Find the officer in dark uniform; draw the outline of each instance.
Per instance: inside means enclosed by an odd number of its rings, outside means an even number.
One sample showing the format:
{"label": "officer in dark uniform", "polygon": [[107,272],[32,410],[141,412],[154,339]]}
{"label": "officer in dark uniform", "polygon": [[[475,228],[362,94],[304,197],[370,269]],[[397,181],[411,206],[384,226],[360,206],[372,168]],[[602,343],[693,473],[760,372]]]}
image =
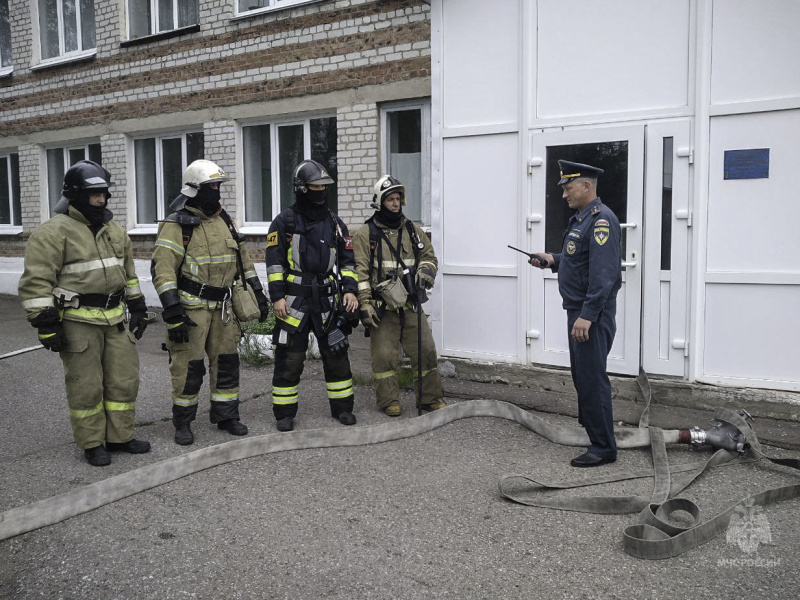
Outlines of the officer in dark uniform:
{"label": "officer in dark uniform", "polygon": [[621,286],[621,231],[618,219],[596,194],[597,178],[604,170],[589,165],[559,160],[563,197],[576,212],[570,219],[564,235],[561,253],[537,254],[529,260],[531,265],[551,269],[558,274],[559,289],[568,318],[571,375],[578,395],[579,422],[587,431],[591,444],[586,453],[573,459],[571,465],[577,467],[592,467],[616,461],[617,454],[613,425],[611,386],[606,372],[607,358],[613,343],[616,330],[615,315],[617,294]]}

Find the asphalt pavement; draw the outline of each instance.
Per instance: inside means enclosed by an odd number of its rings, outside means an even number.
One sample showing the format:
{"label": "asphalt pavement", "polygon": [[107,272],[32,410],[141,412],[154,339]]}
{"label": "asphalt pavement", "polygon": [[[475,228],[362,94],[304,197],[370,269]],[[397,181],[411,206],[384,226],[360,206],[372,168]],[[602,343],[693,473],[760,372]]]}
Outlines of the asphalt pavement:
{"label": "asphalt pavement", "polygon": [[[622,550],[622,530],[636,521],[636,515],[594,515],[521,506],[501,499],[496,485],[501,474],[518,473],[551,481],[590,475],[570,467],[568,461],[582,450],[553,444],[517,424],[497,418],[468,418],[413,438],[367,446],[292,451],[236,461],[174,481],[45,528],[0,542],[0,598],[162,598],[389,599],[412,598],[794,598],[800,588],[800,501],[792,500],[758,510],[762,544],[748,552],[724,532],[705,545],[665,561],[634,559]],[[141,385],[137,408],[137,437],[150,440],[154,449],[147,455],[114,454],[111,467],[88,467],[72,439],[59,356],[42,349],[6,356],[13,352],[37,346],[35,331],[27,323],[15,296],[0,296],[0,377],[2,396],[0,431],[0,512],[234,439],[208,422],[208,387],[202,391],[193,447],[179,447],[172,440],[170,388],[162,322],[152,323],[139,345]],[[699,504],[703,519],[718,513],[741,498],[770,487],[799,482],[795,471],[760,463],[717,468],[705,474],[681,495]],[[484,398],[504,400],[539,411],[552,423],[575,425],[572,390],[548,394],[519,387],[446,378],[445,387],[450,404]],[[242,417],[252,436],[277,435],[267,390],[273,367],[243,366],[241,379]],[[320,360],[310,360],[303,377],[297,428],[303,430],[341,428],[329,415]],[[797,457],[800,440],[797,423],[757,421],[783,448],[766,448],[776,456]],[[665,427],[701,426],[712,416],[706,411],[654,406],[653,423]],[[358,428],[389,421],[375,406],[372,387],[356,385]],[[617,463],[591,470],[593,476],[649,467],[650,449],[621,450]],[[576,493],[614,496],[651,493],[651,478],[608,484]],[[366,381],[370,370],[367,342],[359,331],[352,337],[351,362],[358,381]],[[709,454],[682,446],[668,447],[672,463],[692,462]],[[619,420],[635,424],[639,407],[615,404]],[[404,414],[395,421],[415,418],[413,392],[403,391]]]}

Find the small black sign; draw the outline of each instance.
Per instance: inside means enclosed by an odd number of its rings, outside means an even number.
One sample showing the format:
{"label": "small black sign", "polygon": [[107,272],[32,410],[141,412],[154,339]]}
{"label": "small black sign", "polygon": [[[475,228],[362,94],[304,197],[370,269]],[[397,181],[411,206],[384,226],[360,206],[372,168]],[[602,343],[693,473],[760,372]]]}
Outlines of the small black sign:
{"label": "small black sign", "polygon": [[770,148],[763,148],[761,149],[729,150],[724,152],[724,180],[769,178],[769,160]]}

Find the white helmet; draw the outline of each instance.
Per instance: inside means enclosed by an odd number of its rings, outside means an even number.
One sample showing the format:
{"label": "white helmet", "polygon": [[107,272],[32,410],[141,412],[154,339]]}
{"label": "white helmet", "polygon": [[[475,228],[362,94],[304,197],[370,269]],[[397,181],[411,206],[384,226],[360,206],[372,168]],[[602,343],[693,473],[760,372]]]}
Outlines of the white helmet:
{"label": "white helmet", "polygon": [[196,196],[201,185],[214,182],[221,183],[225,182],[230,179],[223,169],[213,162],[201,159],[193,162],[188,166],[183,175],[183,186],[180,192],[185,196],[192,198]]}
{"label": "white helmet", "polygon": [[374,194],[373,201],[381,205],[386,197],[392,193],[400,193],[400,198],[401,206],[405,206],[406,202],[404,185],[397,179],[389,175],[384,175],[373,185],[373,192]]}

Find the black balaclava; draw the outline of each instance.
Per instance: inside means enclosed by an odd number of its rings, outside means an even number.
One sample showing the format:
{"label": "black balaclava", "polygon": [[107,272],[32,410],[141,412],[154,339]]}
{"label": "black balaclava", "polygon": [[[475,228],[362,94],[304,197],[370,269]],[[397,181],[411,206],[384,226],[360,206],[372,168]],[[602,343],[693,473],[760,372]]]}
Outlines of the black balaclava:
{"label": "black balaclava", "polygon": [[308,220],[313,222],[323,220],[328,215],[327,198],[327,190],[313,190],[307,189],[305,193],[298,191],[295,192],[295,202],[292,206],[293,210],[305,216]]}
{"label": "black balaclava", "polygon": [[[107,221],[111,219],[111,213],[107,210],[108,196],[107,190],[82,190],[77,193],[76,199],[70,199],[70,204],[76,208],[89,222],[91,231],[96,234],[99,230]],[[103,191],[106,195],[106,200],[103,206],[99,207],[90,204],[89,198],[92,193],[97,193],[97,191]]]}
{"label": "black balaclava", "polygon": [[383,202],[381,203],[380,209],[375,213],[378,220],[387,227],[391,229],[398,229],[401,224],[401,219],[403,215],[402,208],[402,203],[400,210],[396,214],[387,208]]}
{"label": "black balaclava", "polygon": [[220,201],[221,193],[219,189],[214,189],[208,184],[203,184],[198,191],[196,196],[185,203],[195,207],[203,212],[206,216],[211,217],[215,215],[220,211],[221,207]]}

